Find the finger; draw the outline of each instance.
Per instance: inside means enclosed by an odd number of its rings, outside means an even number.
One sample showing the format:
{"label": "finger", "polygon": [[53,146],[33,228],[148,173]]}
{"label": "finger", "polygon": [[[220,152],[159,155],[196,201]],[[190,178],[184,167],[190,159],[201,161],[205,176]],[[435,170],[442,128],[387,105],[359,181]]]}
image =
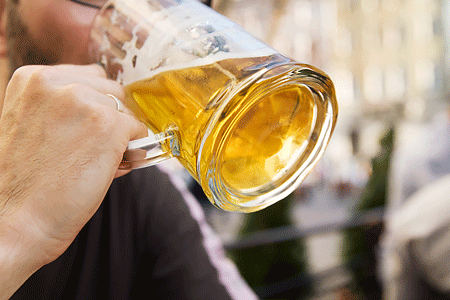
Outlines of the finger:
{"label": "finger", "polygon": [[127,120],[128,124],[129,122],[130,130],[129,141],[130,141],[146,137],[148,137],[151,133],[146,125],[134,117],[127,114],[122,113]]}
{"label": "finger", "polygon": [[97,101],[102,104],[106,106],[110,107],[117,111],[121,113],[125,113],[134,116],[133,112],[127,108],[119,98],[113,94],[109,93],[105,94],[102,94],[102,98],[101,96]]}
{"label": "finger", "polygon": [[64,72],[64,73],[69,74],[75,74],[79,76],[87,76],[85,75],[100,77],[107,78],[107,75],[105,69],[101,66],[97,64],[84,65],[80,65],[60,64],[62,65],[57,65],[53,66],[54,68]]}
{"label": "finger", "polygon": [[46,66],[34,65],[22,67],[16,70],[14,78],[19,78],[18,82],[21,83],[24,79],[28,79],[34,76],[42,83],[43,81],[50,86],[57,88],[58,87],[64,87],[71,84],[79,84],[90,87],[103,94],[112,94],[122,100],[124,96],[123,86],[118,82],[108,79],[107,78],[105,70],[99,65],[66,65]]}
{"label": "finger", "polygon": [[92,88],[103,94],[111,94],[121,99],[124,97],[123,86],[119,83],[113,80],[108,79],[104,68],[96,64],[89,65],[58,65],[50,67],[47,71],[51,74],[48,76],[53,78],[53,83],[62,86],[74,83],[82,84]]}
{"label": "finger", "polygon": [[[102,94],[106,95],[110,94],[118,98],[123,103],[122,99],[124,99],[125,95],[123,86],[117,82],[103,78],[92,76],[84,76],[86,77],[73,79],[71,80],[89,87],[97,91]],[[115,101],[111,98],[107,101],[110,102],[113,100],[112,103],[115,104]],[[116,107],[116,105],[113,106]]]}
{"label": "finger", "polygon": [[[73,83],[69,85],[61,88],[62,89],[69,89],[73,91],[76,95],[77,99],[82,102],[86,104],[90,103],[93,104],[97,104],[108,107],[118,113],[125,114],[135,117],[132,111],[123,105],[123,103],[117,95],[123,94],[123,90],[121,86],[115,91],[105,90],[106,94],[99,91],[94,87],[78,83]],[[117,110],[120,108],[120,111]]]}
{"label": "finger", "polygon": [[70,73],[64,77],[60,77],[58,84],[62,86],[73,83],[79,83],[92,88],[103,94],[111,94],[120,99],[124,99],[124,90],[123,86],[119,83],[113,80],[108,79],[105,77],[99,75],[94,73],[85,74],[75,73]]}
{"label": "finger", "polygon": [[[82,89],[78,88],[75,89],[75,93],[77,93],[77,99],[87,104],[91,104],[104,106],[108,107],[114,111],[116,117],[120,124],[123,124],[129,132],[128,141],[141,138],[148,136],[148,132],[149,130],[147,126],[136,118],[131,110],[124,106],[123,107],[123,112],[119,112],[117,109],[117,104],[115,98],[121,102],[120,98],[119,98],[112,94],[104,94],[95,90],[93,87],[86,86]],[[99,106],[98,109],[102,109]]]}
{"label": "finger", "polygon": [[[122,117],[125,117],[130,127],[130,130],[129,141],[138,139],[146,137],[150,134],[150,132],[148,128],[145,124],[130,116],[125,115]],[[132,171],[131,170],[117,169],[114,178],[117,178],[125,175]],[[141,158],[145,158],[145,154],[144,152],[144,157]]]}
{"label": "finger", "polygon": [[84,84],[91,87],[92,88],[105,95],[110,94],[116,97],[122,101],[123,104],[122,98],[123,100],[125,96],[125,95],[123,86],[117,82],[116,82],[112,80],[95,77],[91,78],[89,76],[82,79],[83,83]]}

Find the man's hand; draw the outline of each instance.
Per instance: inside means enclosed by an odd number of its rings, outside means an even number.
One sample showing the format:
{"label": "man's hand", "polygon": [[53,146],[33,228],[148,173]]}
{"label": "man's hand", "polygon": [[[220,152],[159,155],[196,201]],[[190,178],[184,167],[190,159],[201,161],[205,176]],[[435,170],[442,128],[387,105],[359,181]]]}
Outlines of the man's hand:
{"label": "man's hand", "polygon": [[130,115],[116,111],[114,100],[105,94],[112,94],[119,98],[123,98],[123,89],[118,83],[106,79],[104,71],[98,66],[84,66],[63,65],[59,66],[29,66],[17,69],[7,87],[3,110],[0,117],[0,298],[9,296],[34,272],[43,265],[52,261],[62,254],[98,208],[116,174],[118,166],[129,141],[147,135],[147,128]]}

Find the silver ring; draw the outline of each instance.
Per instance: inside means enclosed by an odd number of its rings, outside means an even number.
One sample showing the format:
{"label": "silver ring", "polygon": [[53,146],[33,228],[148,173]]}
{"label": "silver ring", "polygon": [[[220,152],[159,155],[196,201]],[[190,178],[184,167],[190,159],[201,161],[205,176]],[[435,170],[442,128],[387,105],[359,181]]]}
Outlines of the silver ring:
{"label": "silver ring", "polygon": [[111,94],[107,94],[107,96],[111,97],[116,103],[116,109],[118,112],[122,112],[123,114],[124,110],[124,106],[122,102],[115,96]]}

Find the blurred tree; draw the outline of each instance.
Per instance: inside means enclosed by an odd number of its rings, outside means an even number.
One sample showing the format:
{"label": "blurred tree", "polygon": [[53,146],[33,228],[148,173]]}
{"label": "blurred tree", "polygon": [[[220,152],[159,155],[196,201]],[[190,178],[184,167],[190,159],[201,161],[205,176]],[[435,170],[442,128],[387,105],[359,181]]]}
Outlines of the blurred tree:
{"label": "blurred tree", "polygon": [[[312,291],[312,283],[309,275],[305,250],[304,240],[298,239],[297,240],[281,242],[262,246],[234,250],[229,252],[236,263],[242,275],[259,296],[264,299],[305,299]],[[285,199],[260,211],[246,215],[246,219],[240,232],[240,236],[244,237],[262,230],[293,225],[289,214],[294,200],[294,194],[292,194]]]}
{"label": "blurred tree", "polygon": [[[352,280],[349,287],[352,292],[360,299],[367,299],[373,300],[382,299],[381,285],[377,278],[377,268],[376,249],[383,227],[383,222],[377,222],[372,224],[359,227],[350,228],[345,231],[344,238],[344,260],[347,267],[352,274]],[[361,198],[355,210],[357,214],[371,209],[384,207],[387,200],[387,188],[390,163],[393,150],[394,140],[394,129],[392,126],[380,141],[381,149],[377,156],[372,159],[372,173],[362,193]]]}

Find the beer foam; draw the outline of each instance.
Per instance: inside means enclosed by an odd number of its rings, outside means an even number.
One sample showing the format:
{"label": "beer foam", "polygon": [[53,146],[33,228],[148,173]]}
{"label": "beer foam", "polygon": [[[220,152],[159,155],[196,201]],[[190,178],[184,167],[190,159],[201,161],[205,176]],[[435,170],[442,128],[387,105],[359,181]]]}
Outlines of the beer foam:
{"label": "beer foam", "polygon": [[[208,7],[193,0],[178,0],[180,4],[156,11],[152,10],[146,0],[129,0],[135,9],[132,18],[142,20],[132,29],[132,40],[123,43],[122,49],[126,54],[123,59],[116,57],[112,61],[121,65],[123,70],[117,76],[117,80],[125,85],[154,76],[159,73],[172,70],[211,64],[215,62],[227,59],[268,56],[278,52],[251,36],[238,25]],[[139,50],[135,46],[138,41],[138,32],[144,28],[150,34]]]}

